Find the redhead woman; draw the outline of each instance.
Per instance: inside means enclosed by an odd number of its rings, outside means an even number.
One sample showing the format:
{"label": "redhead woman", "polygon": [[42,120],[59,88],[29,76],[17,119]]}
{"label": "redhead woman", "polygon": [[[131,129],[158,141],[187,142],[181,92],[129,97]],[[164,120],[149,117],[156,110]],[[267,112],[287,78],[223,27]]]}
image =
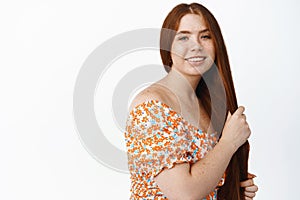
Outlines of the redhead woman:
{"label": "redhead woman", "polygon": [[167,75],[140,92],[132,101],[126,124],[125,136],[128,158],[128,163],[131,179],[131,200],[161,199],[180,200],[223,199],[232,200],[252,200],[258,189],[253,180],[255,175],[248,173],[249,138],[251,133],[244,111],[246,107],[238,106],[226,49],[218,23],[210,11],[200,4],[194,3],[192,4],[181,4],[172,9],[163,23],[160,40],[161,48],[160,53]]}

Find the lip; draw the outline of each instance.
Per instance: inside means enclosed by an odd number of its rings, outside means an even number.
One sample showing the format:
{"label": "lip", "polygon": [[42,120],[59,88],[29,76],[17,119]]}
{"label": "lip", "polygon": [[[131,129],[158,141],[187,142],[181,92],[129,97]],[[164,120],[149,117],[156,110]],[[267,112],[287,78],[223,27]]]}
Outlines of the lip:
{"label": "lip", "polygon": [[200,65],[205,61],[206,57],[207,56],[193,56],[191,57],[190,57],[183,59],[189,63],[194,66],[198,66]]}
{"label": "lip", "polygon": [[206,56],[190,56],[192,57],[188,57],[184,59],[187,60],[195,58],[204,58],[205,60]]}

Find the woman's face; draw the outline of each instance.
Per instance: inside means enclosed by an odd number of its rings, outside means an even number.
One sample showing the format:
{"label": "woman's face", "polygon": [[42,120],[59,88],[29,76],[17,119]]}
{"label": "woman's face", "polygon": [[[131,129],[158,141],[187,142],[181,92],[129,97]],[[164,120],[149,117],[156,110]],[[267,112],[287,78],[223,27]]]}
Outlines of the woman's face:
{"label": "woman's face", "polygon": [[187,14],[181,18],[178,30],[176,33],[171,49],[171,55],[173,64],[171,68],[176,68],[180,72],[186,75],[201,75],[208,71],[212,65],[215,59],[215,51],[213,41],[211,38],[211,34],[207,28],[204,20],[202,16],[195,14]]}

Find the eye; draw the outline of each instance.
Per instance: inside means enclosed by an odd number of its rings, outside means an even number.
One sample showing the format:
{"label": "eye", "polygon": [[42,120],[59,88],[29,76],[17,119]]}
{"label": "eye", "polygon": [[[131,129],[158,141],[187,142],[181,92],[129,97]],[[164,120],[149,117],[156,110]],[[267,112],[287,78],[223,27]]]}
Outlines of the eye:
{"label": "eye", "polygon": [[211,39],[211,36],[209,35],[205,35],[201,36],[201,39]]}
{"label": "eye", "polygon": [[188,40],[188,37],[186,36],[181,36],[181,38],[180,36],[178,40],[184,41]]}

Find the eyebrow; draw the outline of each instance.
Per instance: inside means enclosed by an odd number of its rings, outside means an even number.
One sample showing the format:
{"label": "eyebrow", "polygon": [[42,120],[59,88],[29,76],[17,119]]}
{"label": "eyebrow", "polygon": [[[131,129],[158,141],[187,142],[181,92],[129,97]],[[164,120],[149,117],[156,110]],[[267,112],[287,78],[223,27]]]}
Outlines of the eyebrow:
{"label": "eyebrow", "polygon": [[[176,35],[183,34],[193,34],[191,32],[186,30],[183,30],[178,32],[177,31]],[[209,30],[210,29],[205,29],[198,32],[201,33],[208,32]]]}

